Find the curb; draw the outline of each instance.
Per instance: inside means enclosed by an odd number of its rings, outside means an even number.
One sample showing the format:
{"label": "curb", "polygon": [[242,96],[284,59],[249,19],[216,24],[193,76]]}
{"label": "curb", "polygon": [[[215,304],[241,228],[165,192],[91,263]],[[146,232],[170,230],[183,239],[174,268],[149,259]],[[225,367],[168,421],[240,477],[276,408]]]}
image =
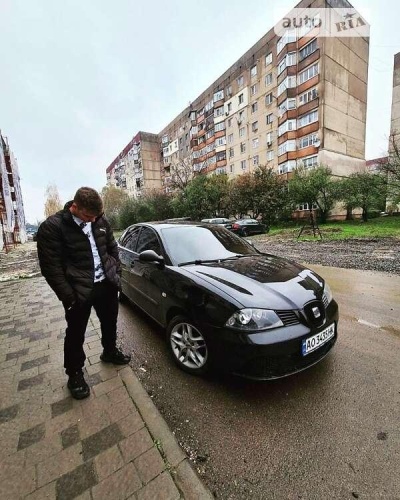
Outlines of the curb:
{"label": "curb", "polygon": [[129,394],[138,409],[152,436],[154,441],[161,443],[162,452],[167,463],[172,467],[173,471],[171,475],[185,500],[211,500],[215,498],[205,486],[191,466],[189,461],[183,452],[164,419],[145,390],[133,371],[129,366],[119,371],[119,375],[124,383]]}

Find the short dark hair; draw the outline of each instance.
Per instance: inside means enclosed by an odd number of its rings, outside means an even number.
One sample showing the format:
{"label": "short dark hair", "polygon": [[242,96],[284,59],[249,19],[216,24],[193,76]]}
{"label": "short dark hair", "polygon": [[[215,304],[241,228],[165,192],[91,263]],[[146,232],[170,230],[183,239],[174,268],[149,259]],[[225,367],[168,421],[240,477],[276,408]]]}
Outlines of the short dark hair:
{"label": "short dark hair", "polygon": [[76,205],[80,208],[86,209],[90,213],[94,215],[100,215],[103,211],[103,203],[99,193],[95,190],[89,187],[81,187],[76,192],[73,200]]}

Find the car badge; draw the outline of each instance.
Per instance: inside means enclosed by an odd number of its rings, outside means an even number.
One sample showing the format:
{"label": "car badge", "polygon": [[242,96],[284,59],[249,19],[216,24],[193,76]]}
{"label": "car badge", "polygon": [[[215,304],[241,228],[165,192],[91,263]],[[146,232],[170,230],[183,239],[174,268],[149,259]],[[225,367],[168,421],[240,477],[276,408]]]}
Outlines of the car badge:
{"label": "car badge", "polygon": [[313,314],[316,319],[320,317],[321,315],[320,311],[318,307],[313,307],[312,310]]}

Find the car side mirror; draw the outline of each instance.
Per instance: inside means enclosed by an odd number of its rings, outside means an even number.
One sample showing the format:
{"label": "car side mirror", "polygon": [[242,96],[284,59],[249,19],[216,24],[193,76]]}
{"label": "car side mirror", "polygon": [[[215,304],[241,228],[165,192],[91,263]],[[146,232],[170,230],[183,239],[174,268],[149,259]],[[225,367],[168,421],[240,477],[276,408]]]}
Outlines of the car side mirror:
{"label": "car side mirror", "polygon": [[158,264],[160,268],[164,268],[165,266],[164,257],[159,255],[153,250],[144,250],[146,251],[142,251],[139,255],[139,261],[143,262],[154,263]]}

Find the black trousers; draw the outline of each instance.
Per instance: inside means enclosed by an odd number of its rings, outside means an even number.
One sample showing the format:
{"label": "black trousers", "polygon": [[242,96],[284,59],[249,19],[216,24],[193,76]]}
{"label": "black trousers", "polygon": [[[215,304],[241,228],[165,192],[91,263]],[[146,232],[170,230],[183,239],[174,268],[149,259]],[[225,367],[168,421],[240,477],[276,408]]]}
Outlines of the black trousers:
{"label": "black trousers", "polygon": [[116,347],[118,304],[118,290],[105,279],[101,282],[94,284],[91,296],[87,302],[83,304],[77,304],[70,310],[65,310],[65,318],[67,322],[66,334],[64,342],[64,367],[67,375],[80,371],[83,368],[86,358],[83,346],[85,338],[85,334],[92,307],[94,308],[99,319],[101,328],[101,343],[105,351],[111,351]]}

